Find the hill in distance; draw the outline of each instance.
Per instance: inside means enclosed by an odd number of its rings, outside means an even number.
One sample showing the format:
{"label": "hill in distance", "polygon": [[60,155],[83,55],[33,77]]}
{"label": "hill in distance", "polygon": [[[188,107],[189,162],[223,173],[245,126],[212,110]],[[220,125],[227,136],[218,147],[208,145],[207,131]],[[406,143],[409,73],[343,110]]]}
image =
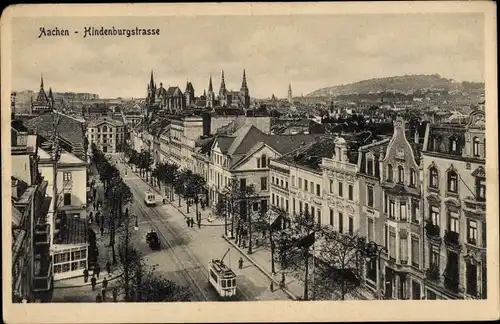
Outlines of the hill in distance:
{"label": "hill in distance", "polygon": [[476,82],[456,82],[452,79],[444,78],[437,74],[431,75],[410,75],[370,79],[344,85],[340,85],[328,87],[316,90],[306,95],[306,97],[327,97],[343,95],[358,94],[368,94],[389,91],[407,93],[411,91],[416,92],[424,90],[440,90],[444,91],[459,90],[477,90],[484,89],[484,83]]}

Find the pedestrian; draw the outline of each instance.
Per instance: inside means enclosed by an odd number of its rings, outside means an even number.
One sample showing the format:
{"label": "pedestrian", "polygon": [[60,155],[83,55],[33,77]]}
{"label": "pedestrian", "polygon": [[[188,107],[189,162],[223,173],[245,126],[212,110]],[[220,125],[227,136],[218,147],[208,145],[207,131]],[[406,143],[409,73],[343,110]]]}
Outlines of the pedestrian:
{"label": "pedestrian", "polygon": [[113,298],[113,302],[117,302],[117,296],[118,298],[117,290],[115,287],[112,292]]}
{"label": "pedestrian", "polygon": [[107,290],[108,282],[106,278],[104,278],[102,284],[104,289],[105,287]]}
{"label": "pedestrian", "polygon": [[102,298],[100,294],[98,293],[96,297],[96,301],[97,303],[101,303],[102,302]]}
{"label": "pedestrian", "polygon": [[100,213],[98,210],[96,213],[96,223],[99,227],[100,223]]}
{"label": "pedestrian", "polygon": [[104,234],[104,228],[102,223],[100,228],[101,236],[105,235]]}
{"label": "pedestrian", "polygon": [[94,200],[93,205],[94,211],[97,210],[97,202],[95,201]]}
{"label": "pedestrian", "polygon": [[103,287],[101,291],[103,301],[107,300],[106,299],[106,288]]}
{"label": "pedestrian", "polygon": [[190,226],[190,218],[187,218],[186,216],[186,223],[189,228]]}
{"label": "pedestrian", "polygon": [[97,277],[99,279],[100,270],[100,266],[99,263],[95,263],[97,264],[94,266],[93,272]]}
{"label": "pedestrian", "polygon": [[190,218],[191,226],[192,229],[194,226],[194,219],[192,218]]}
{"label": "pedestrian", "polygon": [[89,273],[87,268],[86,267],[83,271],[84,279],[84,283],[87,283],[88,281]]}
{"label": "pedestrian", "polygon": [[96,279],[94,275],[93,275],[91,279],[92,290],[95,291],[95,288],[97,280]]}
{"label": "pedestrian", "polygon": [[96,199],[97,196],[96,195],[97,191],[96,188],[93,188],[93,191],[92,191],[94,199]]}
{"label": "pedestrian", "polygon": [[272,282],[271,280],[270,287],[270,291],[273,292],[274,290],[273,280]]}
{"label": "pedestrian", "polygon": [[284,287],[285,285],[285,275],[282,271],[282,276],[280,284],[281,287]]}
{"label": "pedestrian", "polygon": [[198,217],[197,222],[198,228],[201,228],[201,217]]}
{"label": "pedestrian", "polygon": [[243,268],[243,264],[244,262],[242,257],[240,257],[240,259],[238,261],[239,269],[242,269]]}
{"label": "pedestrian", "polygon": [[107,261],[106,266],[106,271],[109,273],[107,274],[111,274],[112,273],[111,264],[109,261]]}

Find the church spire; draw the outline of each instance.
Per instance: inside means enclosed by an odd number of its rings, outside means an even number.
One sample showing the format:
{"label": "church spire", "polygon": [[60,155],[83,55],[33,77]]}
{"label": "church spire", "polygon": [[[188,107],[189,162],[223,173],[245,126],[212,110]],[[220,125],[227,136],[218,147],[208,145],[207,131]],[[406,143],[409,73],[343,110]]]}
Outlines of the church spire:
{"label": "church spire", "polygon": [[209,84],[208,91],[209,92],[213,92],[212,79],[210,74]]}
{"label": "church spire", "polygon": [[152,90],[155,86],[153,72],[153,70],[151,70],[150,83],[150,87]]}
{"label": "church spire", "polygon": [[241,88],[244,89],[248,88],[246,78],[246,72],[244,68],[243,73],[243,77],[242,84]]}
{"label": "church spire", "polygon": [[292,93],[291,83],[289,83],[288,94],[288,102],[291,103],[292,103],[293,100]]}
{"label": "church spire", "polygon": [[220,85],[221,90],[224,89],[224,90],[226,89],[224,76],[224,72],[222,69],[221,83],[221,87]]}
{"label": "church spire", "polygon": [[42,90],[44,86],[43,81],[43,74],[41,74],[41,80],[40,87]]}

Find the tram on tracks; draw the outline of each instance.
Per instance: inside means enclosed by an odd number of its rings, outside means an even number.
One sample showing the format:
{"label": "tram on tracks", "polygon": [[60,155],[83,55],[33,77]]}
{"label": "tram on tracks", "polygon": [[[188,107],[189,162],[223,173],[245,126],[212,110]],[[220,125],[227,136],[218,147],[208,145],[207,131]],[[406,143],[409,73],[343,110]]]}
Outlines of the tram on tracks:
{"label": "tram on tracks", "polygon": [[156,203],[156,197],[155,193],[154,193],[149,190],[148,189],[145,193],[144,201],[145,201],[146,206],[154,206]]}
{"label": "tram on tracks", "polygon": [[213,286],[222,300],[230,300],[236,298],[236,274],[231,270],[229,266],[224,263],[223,260],[226,255],[229,251],[229,248],[221,259],[211,259],[208,265],[209,273],[208,278],[209,283]]}

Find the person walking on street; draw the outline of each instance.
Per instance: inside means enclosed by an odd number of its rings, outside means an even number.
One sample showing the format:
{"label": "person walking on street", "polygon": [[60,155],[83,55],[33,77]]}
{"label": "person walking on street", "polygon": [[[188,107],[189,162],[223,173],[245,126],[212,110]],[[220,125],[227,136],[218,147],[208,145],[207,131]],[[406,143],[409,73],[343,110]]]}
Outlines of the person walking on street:
{"label": "person walking on street", "polygon": [[117,302],[117,296],[118,298],[117,290],[115,287],[112,292],[113,298],[113,302]]}
{"label": "person walking on street", "polygon": [[274,292],[274,286],[273,281],[271,281],[270,286],[270,291],[273,292]]}
{"label": "person walking on street", "polygon": [[105,235],[104,234],[104,228],[102,223],[100,228],[101,236]]}
{"label": "person walking on street", "polygon": [[102,284],[103,288],[107,289],[108,283],[107,279],[105,278],[104,277]]}
{"label": "person walking on street", "polygon": [[96,297],[96,301],[97,303],[101,303],[102,302],[102,298],[100,294],[98,293]]}
{"label": "person walking on street", "polygon": [[99,227],[100,223],[100,213],[98,210],[96,213],[96,223]]}
{"label": "person walking on street", "polygon": [[89,272],[87,268],[86,267],[83,271],[84,279],[84,283],[87,283],[88,282]]}
{"label": "person walking on street", "polygon": [[94,267],[93,271],[97,278],[99,279],[100,269],[100,265],[97,263]]}
{"label": "person walking on street", "polygon": [[94,199],[93,206],[94,211],[97,210],[97,203]]}
{"label": "person walking on street", "polygon": [[106,288],[103,287],[101,291],[103,301],[107,300],[106,299]]}
{"label": "person walking on street", "polygon": [[285,275],[282,271],[282,276],[280,284],[280,285],[282,289],[285,285]]}
{"label": "person walking on street", "polygon": [[198,228],[201,228],[201,217],[198,217],[197,222]]}
{"label": "person walking on street", "polygon": [[242,257],[240,257],[240,260],[239,258],[238,263],[239,269],[242,269],[243,268],[243,264],[244,262]]}
{"label": "person walking on street", "polygon": [[107,260],[106,267],[106,271],[109,273],[107,274],[111,274],[112,273],[111,268],[111,263],[108,261]]}
{"label": "person walking on street", "polygon": [[191,226],[193,229],[194,225],[194,220],[191,216],[190,220],[191,222]]}
{"label": "person walking on street", "polygon": [[94,275],[93,275],[91,279],[92,290],[95,291],[96,283],[97,280],[96,279]]}
{"label": "person walking on street", "polygon": [[186,216],[186,222],[188,227],[190,227],[190,218],[187,218]]}

